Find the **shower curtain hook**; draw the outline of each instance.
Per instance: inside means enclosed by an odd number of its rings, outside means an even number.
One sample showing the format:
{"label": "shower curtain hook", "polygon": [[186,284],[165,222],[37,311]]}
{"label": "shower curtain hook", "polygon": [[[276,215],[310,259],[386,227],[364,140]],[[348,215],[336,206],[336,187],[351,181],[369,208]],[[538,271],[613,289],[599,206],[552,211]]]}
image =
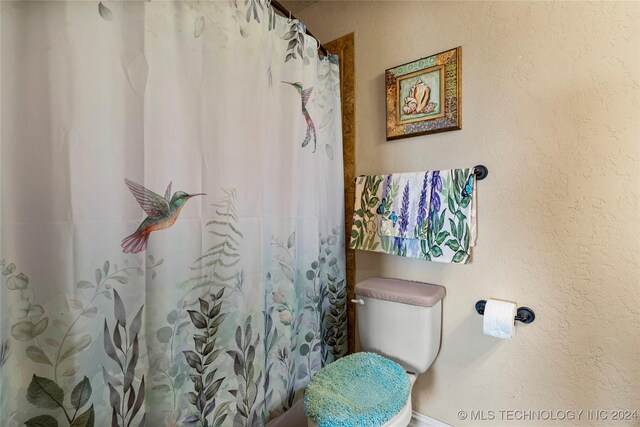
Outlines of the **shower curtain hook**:
{"label": "shower curtain hook", "polygon": [[[331,55],[327,48],[325,47],[324,49],[326,53],[324,56],[324,60],[328,62]],[[322,48],[322,44],[316,38],[317,47],[316,51],[320,50]]]}
{"label": "shower curtain hook", "polygon": [[292,15],[290,10],[289,12],[289,17],[287,23],[291,24],[290,23],[292,22]]}

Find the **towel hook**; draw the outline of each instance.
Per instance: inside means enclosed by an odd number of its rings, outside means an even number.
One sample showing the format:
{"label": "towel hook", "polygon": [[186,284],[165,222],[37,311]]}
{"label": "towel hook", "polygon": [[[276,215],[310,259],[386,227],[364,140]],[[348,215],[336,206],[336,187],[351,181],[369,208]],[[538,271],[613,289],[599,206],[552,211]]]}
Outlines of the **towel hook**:
{"label": "towel hook", "polygon": [[478,165],[474,167],[474,172],[476,180],[483,180],[488,174],[488,169],[486,166],[482,165]]}
{"label": "towel hook", "polygon": [[[522,306],[524,307],[518,307],[517,311],[517,315],[515,316],[514,321],[519,321],[526,324],[532,323],[535,319],[535,314],[532,309]],[[484,312],[487,301],[485,300],[480,300],[475,303],[475,308],[479,315],[484,315]]]}

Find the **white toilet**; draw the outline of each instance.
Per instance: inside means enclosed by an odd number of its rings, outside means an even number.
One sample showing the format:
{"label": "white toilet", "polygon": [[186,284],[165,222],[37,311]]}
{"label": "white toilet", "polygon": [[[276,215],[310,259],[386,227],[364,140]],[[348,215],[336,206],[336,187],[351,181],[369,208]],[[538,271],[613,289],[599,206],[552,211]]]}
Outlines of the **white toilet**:
{"label": "white toilet", "polygon": [[[442,300],[445,295],[445,288],[437,285],[380,278],[371,278],[355,285],[356,299],[351,301],[357,304],[356,309],[360,341],[363,351],[374,353],[399,364],[405,370],[411,388],[418,374],[425,372],[431,365],[439,352],[441,338]],[[406,427],[411,419],[411,395],[410,390],[404,407],[382,425],[384,427]],[[307,422],[309,427],[318,427],[312,419],[308,418]],[[336,402],[344,401],[346,397],[337,395]]]}

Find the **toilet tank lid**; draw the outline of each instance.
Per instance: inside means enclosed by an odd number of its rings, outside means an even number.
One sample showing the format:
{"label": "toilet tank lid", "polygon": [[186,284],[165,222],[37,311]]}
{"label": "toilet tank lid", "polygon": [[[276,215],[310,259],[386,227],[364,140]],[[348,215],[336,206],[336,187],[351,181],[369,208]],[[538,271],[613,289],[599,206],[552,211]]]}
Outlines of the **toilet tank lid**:
{"label": "toilet tank lid", "polygon": [[433,306],[445,296],[445,288],[438,285],[416,282],[384,278],[371,278],[355,284],[355,295],[417,306],[429,307]]}

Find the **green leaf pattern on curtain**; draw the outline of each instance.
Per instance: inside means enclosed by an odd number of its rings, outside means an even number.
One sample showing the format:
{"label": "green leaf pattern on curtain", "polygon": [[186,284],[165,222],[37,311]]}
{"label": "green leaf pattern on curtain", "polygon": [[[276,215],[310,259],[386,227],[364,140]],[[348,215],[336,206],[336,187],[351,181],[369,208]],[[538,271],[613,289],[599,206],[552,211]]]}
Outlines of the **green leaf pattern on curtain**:
{"label": "green leaf pattern on curtain", "polygon": [[[126,365],[121,362],[112,343],[106,354],[117,361],[120,371],[126,370],[125,381],[113,381],[122,386],[131,401],[136,394],[131,391],[138,354],[138,335],[142,326],[141,309],[130,327],[130,335],[120,333],[119,325],[126,327],[122,302],[113,285],[126,285],[131,275],[145,276],[145,271],[154,271],[163,261],[154,262],[153,256],[148,256],[148,264],[131,266],[126,259],[122,269],[117,264],[112,267],[109,261],[105,261],[102,268],[95,269],[94,281],[82,280],[76,283],[75,287],[78,291],[78,298],[64,298],[65,311],[57,311],[49,317],[45,310],[46,302],[37,305],[36,293],[24,273],[16,273],[16,265],[0,260],[5,288],[14,293],[17,300],[10,330],[13,339],[26,344],[24,352],[31,364],[45,365],[50,378],[33,374],[26,395],[26,400],[36,408],[60,410],[68,426],[92,425],[95,417],[93,405],[83,412],[79,412],[91,398],[92,386],[87,376],[74,385],[73,381],[78,375],[78,366],[75,362],[92,343],[92,337],[82,331],[86,324],[95,321],[98,313],[95,303],[102,299],[115,299],[115,312],[118,316],[114,339],[119,350],[123,352],[123,336],[126,341],[125,347],[130,356]],[[58,421],[49,414],[31,416],[25,423],[32,425],[58,425]],[[133,409],[131,419],[140,408],[144,400],[144,383],[138,388],[139,402],[127,409]],[[107,342],[108,332],[105,319],[105,347]],[[122,419],[123,408],[118,408],[118,414]],[[36,414],[38,409],[30,409],[29,413]],[[69,396],[72,411],[65,397]],[[105,370],[105,378],[111,378]],[[10,348],[9,344],[5,344],[3,348]],[[49,318],[53,319],[49,328]],[[122,421],[114,425],[123,425]]]}
{"label": "green leaf pattern on curtain", "polygon": [[[296,266],[296,233],[292,232],[286,239],[272,238],[273,256],[271,269],[265,276],[268,293],[261,323],[255,322],[250,313],[241,324],[229,323],[224,307],[232,305],[228,291],[244,299],[241,264],[228,261],[241,245],[242,234],[238,226],[224,221],[235,221],[235,190],[225,190],[226,196],[216,205],[220,218],[209,222],[209,230],[215,238],[212,246],[196,261],[194,269],[198,274],[187,281],[186,293],[166,316],[166,323],[152,334],[161,351],[151,353],[150,365],[153,382],[150,389],[155,398],[166,398],[172,403],[168,422],[173,425],[223,426],[257,426],[292,406],[311,377],[325,365],[346,354],[346,291],[339,229],[333,228],[328,236],[320,236],[317,258],[303,271]],[[92,396],[92,384],[86,375],[75,384],[79,367],[74,363],[95,339],[82,331],[87,323],[102,320],[104,356],[102,372],[92,380],[108,388],[108,410],[112,426],[145,425],[145,374],[138,366],[143,338],[143,305],[130,318],[117,288],[126,287],[132,275],[160,278],[162,262],[149,254],[145,265],[130,265],[129,257],[123,261],[124,267],[105,261],[102,268],[95,270],[93,279],[76,282],[77,298],[64,298],[68,311],[54,316],[50,326],[45,306],[35,303],[28,276],[16,272],[16,264],[1,262],[5,288],[24,296],[14,311],[16,318],[10,333],[15,341],[29,344],[24,351],[31,364],[46,366],[51,377],[34,375],[24,398],[35,408],[28,412],[35,415],[24,421],[27,425],[44,425],[93,426],[96,417],[94,405],[102,398]],[[112,302],[112,313],[101,313],[94,304],[101,299]],[[223,348],[218,340],[221,335],[232,336],[233,347]],[[60,412],[60,419],[45,413],[38,415],[38,408]],[[224,388],[232,376],[237,378],[236,386]],[[275,405],[274,393],[283,398]],[[191,409],[185,410],[185,403],[191,404]]]}

